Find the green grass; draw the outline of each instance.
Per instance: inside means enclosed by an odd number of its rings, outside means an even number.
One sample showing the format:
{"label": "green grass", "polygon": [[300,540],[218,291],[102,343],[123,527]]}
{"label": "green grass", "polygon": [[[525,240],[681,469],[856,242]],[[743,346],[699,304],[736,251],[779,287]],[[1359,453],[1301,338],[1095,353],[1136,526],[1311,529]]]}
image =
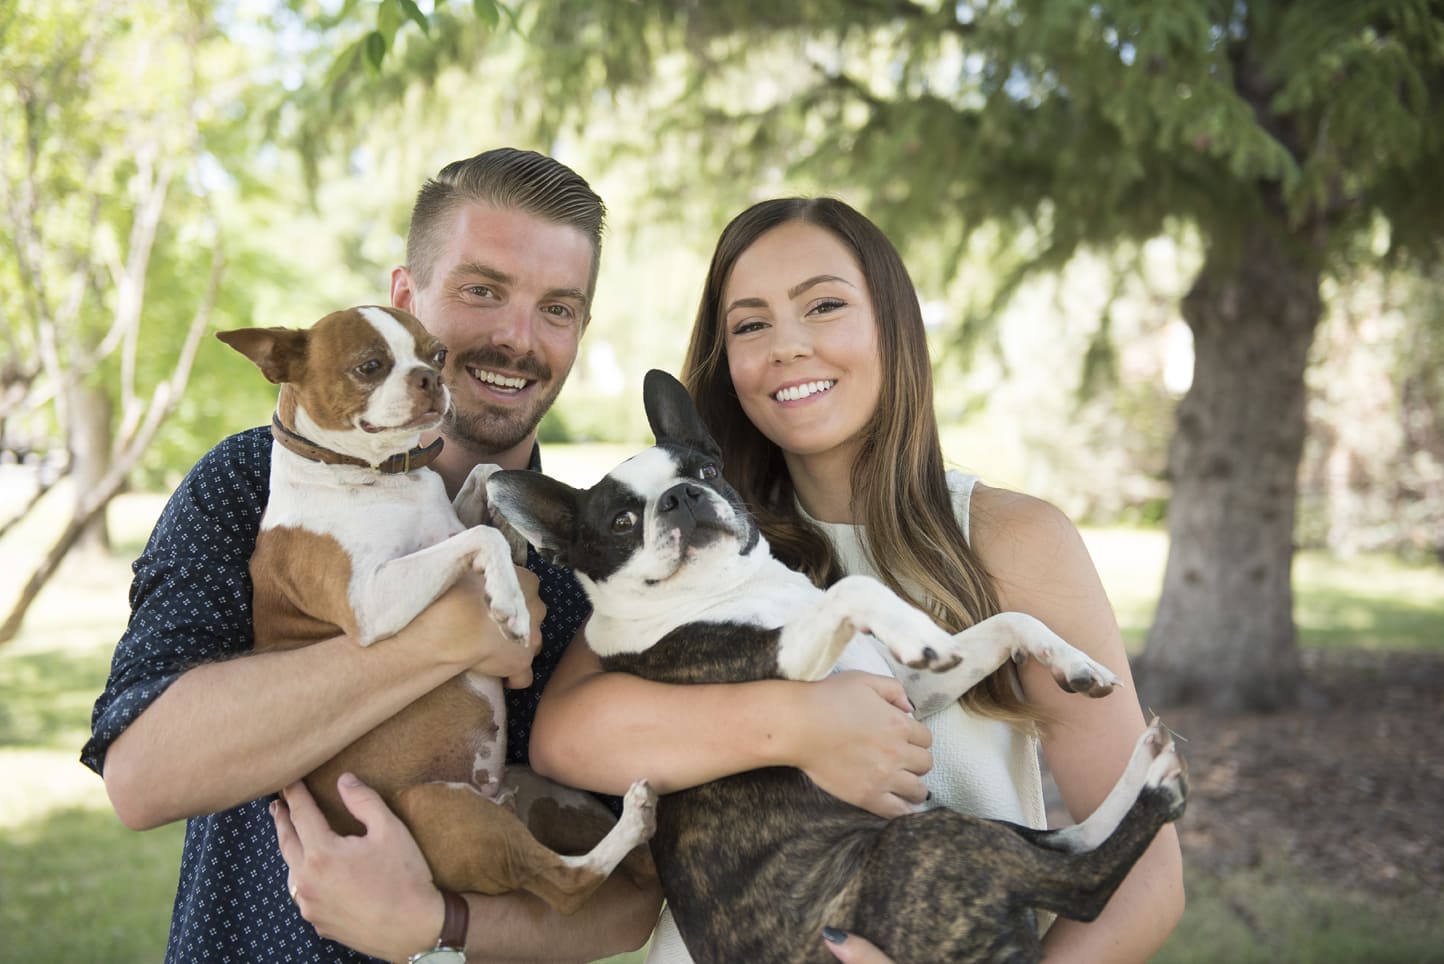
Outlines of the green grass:
{"label": "green grass", "polygon": [[[0,650],[0,877],[0,963],[47,960],[120,964],[161,960],[176,878],[183,828],[180,824],[145,833],[130,833],[113,817],[100,780],[78,762],[78,750],[88,735],[90,706],[105,682],[112,646],[125,622],[129,558],[138,550],[162,502],[153,496],[127,496],[112,511],[113,532],[124,556],[64,568],[34,607],[22,636]],[[1225,879],[1191,877],[1188,912],[1159,962],[1226,962],[1444,961],[1444,935],[1437,921],[1437,899],[1366,900],[1353,893],[1346,882],[1298,881],[1267,865]],[[1340,561],[1305,552],[1296,563],[1297,607],[1303,645],[1401,649],[1444,648],[1444,569],[1407,566],[1383,556]],[[1141,642],[1159,589],[1167,542],[1160,532],[1092,529],[1085,534],[1130,642]],[[550,455],[548,468],[582,485],[595,478],[594,462],[568,453]],[[36,533],[21,529],[0,548],[12,560],[35,551]],[[626,453],[609,447],[599,463],[608,466]],[[8,579],[0,585],[0,605],[5,605],[14,587]],[[637,953],[614,959],[614,964],[639,962]]]}
{"label": "green grass", "polygon": [[1421,964],[1444,961],[1444,923],[1439,916],[1439,895],[1422,890],[1387,900],[1348,890],[1344,883],[1303,879],[1279,864],[1272,863],[1220,878],[1187,873],[1188,904],[1183,919],[1153,964],[1365,964]]}

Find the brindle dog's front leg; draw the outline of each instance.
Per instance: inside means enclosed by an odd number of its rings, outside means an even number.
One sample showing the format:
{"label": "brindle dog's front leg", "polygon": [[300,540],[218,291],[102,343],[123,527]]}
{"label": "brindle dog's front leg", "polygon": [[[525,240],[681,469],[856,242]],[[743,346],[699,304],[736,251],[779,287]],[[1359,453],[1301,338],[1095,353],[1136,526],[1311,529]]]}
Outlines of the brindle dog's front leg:
{"label": "brindle dog's front leg", "polygon": [[850,640],[858,633],[870,633],[884,643],[899,661],[913,668],[940,672],[956,666],[963,656],[955,639],[935,624],[927,615],[905,602],[876,579],[854,575],[840,580],[826,591],[817,605],[791,620],[780,633],[778,664],[784,677],[800,680],[818,680],[829,672]]}
{"label": "brindle dog's front leg", "polygon": [[918,716],[925,717],[954,701],[1003,665],[1010,658],[1019,663],[1030,657],[1048,667],[1061,689],[1097,698],[1107,695],[1123,683],[1112,671],[1069,644],[1036,618],[1020,612],[1005,612],[990,617],[953,636],[954,643],[966,654],[962,663],[945,673],[915,675],[906,682]]}

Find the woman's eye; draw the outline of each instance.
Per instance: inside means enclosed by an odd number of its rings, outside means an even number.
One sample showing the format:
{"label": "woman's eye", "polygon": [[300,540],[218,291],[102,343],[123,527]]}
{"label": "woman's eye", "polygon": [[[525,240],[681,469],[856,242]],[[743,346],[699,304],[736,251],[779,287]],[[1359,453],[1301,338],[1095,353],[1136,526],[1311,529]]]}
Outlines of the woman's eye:
{"label": "woman's eye", "polygon": [[764,327],[761,321],[745,321],[733,327],[732,332],[733,336],[738,336],[761,330]]}
{"label": "woman's eye", "polygon": [[839,299],[828,298],[820,301],[813,306],[812,311],[815,313],[829,313],[840,309],[846,306],[845,302]]}
{"label": "woman's eye", "polygon": [[633,512],[629,510],[620,513],[612,519],[611,530],[614,534],[622,534],[631,531],[635,526],[637,522],[637,515]]}
{"label": "woman's eye", "polygon": [[698,478],[705,481],[716,479],[719,475],[719,470],[717,465],[713,463],[708,463],[700,467],[697,473]]}

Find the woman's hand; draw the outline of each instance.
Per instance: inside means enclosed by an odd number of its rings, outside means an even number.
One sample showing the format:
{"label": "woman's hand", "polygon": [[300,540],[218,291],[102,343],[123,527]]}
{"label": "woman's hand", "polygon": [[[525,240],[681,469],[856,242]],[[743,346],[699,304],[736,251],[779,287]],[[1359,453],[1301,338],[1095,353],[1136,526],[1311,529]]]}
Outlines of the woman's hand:
{"label": "woman's hand", "polygon": [[881,816],[892,817],[912,812],[929,794],[920,777],[931,769],[931,732],[909,714],[912,708],[901,684],[896,679],[851,670],[830,676],[804,687],[807,711],[796,715],[794,762],[822,789],[847,802]]}
{"label": "woman's hand", "polygon": [[866,939],[835,928],[825,927],[823,930],[824,942],[829,951],[839,960],[853,964],[892,964],[892,960]]}
{"label": "woman's hand", "polygon": [[338,780],[338,790],[348,811],[367,828],[365,836],[338,836],[331,829],[303,783],[298,782],[286,788],[284,802],[278,800],[270,806],[281,851],[289,869],[288,888],[304,919],[314,925],[318,934],[373,956],[396,961],[434,945],[443,923],[444,903],[423,857],[409,831],[373,790],[348,773]]}

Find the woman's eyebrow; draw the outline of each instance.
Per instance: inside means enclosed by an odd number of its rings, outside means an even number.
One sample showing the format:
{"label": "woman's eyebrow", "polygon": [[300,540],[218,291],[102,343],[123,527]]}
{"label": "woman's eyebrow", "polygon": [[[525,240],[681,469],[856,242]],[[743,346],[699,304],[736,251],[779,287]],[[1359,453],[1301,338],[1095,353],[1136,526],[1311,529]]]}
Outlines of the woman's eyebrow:
{"label": "woman's eyebrow", "polygon": [[808,289],[822,283],[832,281],[840,282],[851,287],[856,287],[852,283],[843,278],[834,275],[822,274],[808,279],[788,290],[788,298],[795,298],[799,294]]}

